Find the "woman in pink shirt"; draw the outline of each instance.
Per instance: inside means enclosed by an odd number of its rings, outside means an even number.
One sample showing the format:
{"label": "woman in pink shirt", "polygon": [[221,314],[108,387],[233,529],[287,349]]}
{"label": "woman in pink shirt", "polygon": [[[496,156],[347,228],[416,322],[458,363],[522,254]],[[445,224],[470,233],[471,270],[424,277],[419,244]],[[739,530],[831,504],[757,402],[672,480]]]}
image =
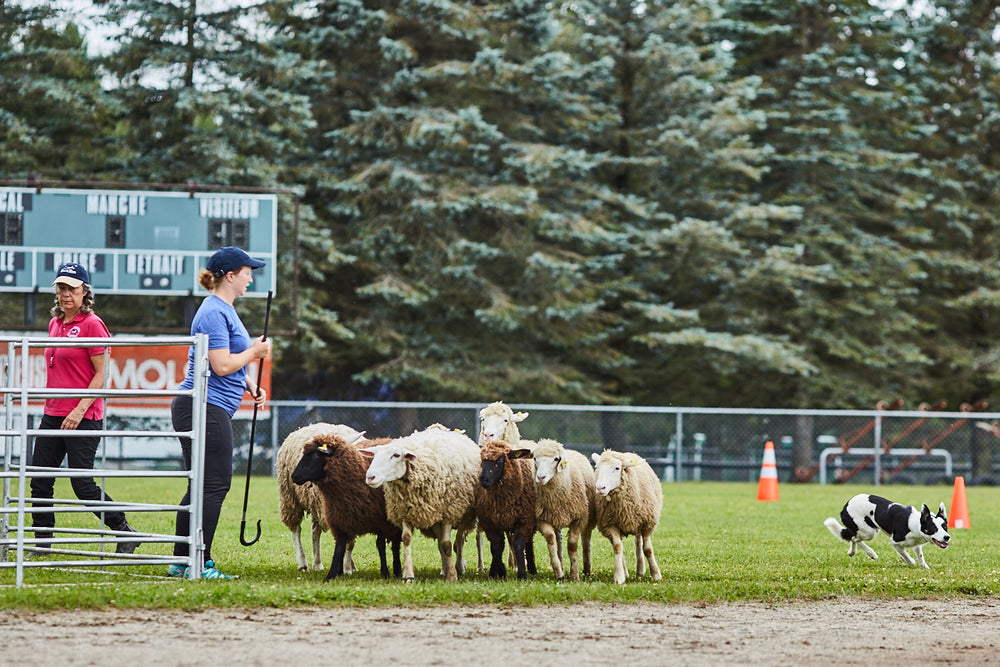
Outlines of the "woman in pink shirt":
{"label": "woman in pink shirt", "polygon": [[[53,283],[56,291],[56,300],[51,312],[52,318],[49,324],[49,338],[106,338],[111,336],[104,323],[93,311],[94,298],[88,270],[78,263],[68,263],[61,266]],[[101,389],[104,385],[105,369],[105,347],[53,347],[45,349],[47,388]],[[58,468],[66,458],[70,469],[92,469],[101,437],[62,437],[57,434],[35,437],[31,465],[37,467]],[[92,397],[47,398],[39,428],[56,430],[103,430],[104,399]],[[70,481],[77,498],[90,501],[113,501],[91,477],[73,477]],[[51,507],[51,503],[39,502],[35,499],[52,499],[55,479],[48,477],[35,477],[29,482],[34,506]],[[127,533],[136,531],[130,527],[122,511],[94,512],[109,529]],[[35,538],[53,538],[54,514],[50,512],[33,513]],[[133,553],[140,542],[124,541],[117,543],[117,553]]]}

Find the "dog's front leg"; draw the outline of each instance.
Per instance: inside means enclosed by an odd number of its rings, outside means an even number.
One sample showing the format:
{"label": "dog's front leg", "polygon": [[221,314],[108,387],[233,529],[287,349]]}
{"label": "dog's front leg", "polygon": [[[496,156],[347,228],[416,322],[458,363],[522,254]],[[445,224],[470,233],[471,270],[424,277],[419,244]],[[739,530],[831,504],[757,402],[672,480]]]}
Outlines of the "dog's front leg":
{"label": "dog's front leg", "polygon": [[920,566],[926,569],[930,569],[925,560],[922,550],[922,545],[918,545],[912,548],[916,556],[917,562]]}
{"label": "dog's front leg", "polygon": [[[877,553],[864,542],[865,541],[857,540],[852,542],[852,551],[855,544],[861,548],[871,559],[875,560],[879,559]],[[849,556],[854,554],[849,552]]]}
{"label": "dog's front leg", "polygon": [[[916,564],[913,558],[906,552],[905,548],[897,544],[893,544],[893,548],[897,551],[904,563],[911,566]],[[921,560],[923,560],[922,554],[920,554]]]}

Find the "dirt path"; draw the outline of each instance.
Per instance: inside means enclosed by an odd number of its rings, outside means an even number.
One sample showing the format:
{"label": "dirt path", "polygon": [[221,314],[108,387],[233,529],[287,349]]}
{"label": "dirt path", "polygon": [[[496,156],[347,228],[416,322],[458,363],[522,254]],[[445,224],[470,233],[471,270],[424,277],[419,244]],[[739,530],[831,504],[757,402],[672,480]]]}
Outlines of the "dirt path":
{"label": "dirt path", "polygon": [[587,665],[652,665],[785,664],[789,665],[964,664],[1000,664],[1000,599],[950,601],[879,601],[847,600],[774,604],[668,605],[583,604],[564,607],[462,607],[370,609],[336,608],[173,610],[121,610],[5,613],[0,619],[4,664],[96,665],[101,667],[179,665],[372,665],[429,665],[478,664],[512,667],[558,664]]}

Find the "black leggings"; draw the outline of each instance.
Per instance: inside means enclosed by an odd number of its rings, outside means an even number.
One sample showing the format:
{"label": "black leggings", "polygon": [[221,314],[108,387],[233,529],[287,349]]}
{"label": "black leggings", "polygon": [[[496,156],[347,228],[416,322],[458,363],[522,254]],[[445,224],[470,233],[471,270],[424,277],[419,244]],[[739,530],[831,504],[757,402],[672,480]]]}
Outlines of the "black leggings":
{"label": "black leggings", "polygon": [[[100,443],[100,437],[62,437],[57,436],[36,436],[34,443],[31,466],[58,468],[66,458],[70,469],[93,469],[97,450]],[[71,477],[70,483],[78,499],[97,501],[114,501],[91,477]],[[50,477],[37,477],[30,480],[31,499],[53,499],[55,479]],[[125,521],[125,515],[120,511],[94,512],[109,528],[118,529]],[[47,512],[33,513],[33,527],[50,529],[54,527],[54,514]],[[65,417],[43,415],[39,429],[60,429]],[[77,430],[102,430],[103,420],[82,419]],[[49,502],[32,502],[35,507],[52,506]]]}
{"label": "black leggings", "polygon": [[[207,404],[205,440],[205,459],[202,518],[205,547],[205,561],[212,560],[211,549],[223,502],[231,486],[233,453],[233,435],[231,418],[227,411],[212,404]],[[187,431],[192,429],[192,396],[178,396],[173,399],[171,409],[173,429],[177,431]],[[187,537],[190,533],[190,517],[188,511],[182,510],[177,513],[175,535]],[[191,438],[180,437],[185,471],[191,469]],[[188,543],[175,543],[174,556],[189,556]],[[189,480],[188,488],[180,504],[190,504],[191,487]]]}

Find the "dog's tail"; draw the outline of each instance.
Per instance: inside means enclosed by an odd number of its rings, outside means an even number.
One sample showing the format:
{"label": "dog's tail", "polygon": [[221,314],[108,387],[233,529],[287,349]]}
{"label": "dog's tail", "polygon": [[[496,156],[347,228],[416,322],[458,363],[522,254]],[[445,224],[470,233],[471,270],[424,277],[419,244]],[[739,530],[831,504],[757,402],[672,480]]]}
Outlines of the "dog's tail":
{"label": "dog's tail", "polygon": [[851,538],[846,528],[841,525],[834,517],[830,517],[824,521],[824,525],[828,528],[833,535],[845,541],[850,541]]}

